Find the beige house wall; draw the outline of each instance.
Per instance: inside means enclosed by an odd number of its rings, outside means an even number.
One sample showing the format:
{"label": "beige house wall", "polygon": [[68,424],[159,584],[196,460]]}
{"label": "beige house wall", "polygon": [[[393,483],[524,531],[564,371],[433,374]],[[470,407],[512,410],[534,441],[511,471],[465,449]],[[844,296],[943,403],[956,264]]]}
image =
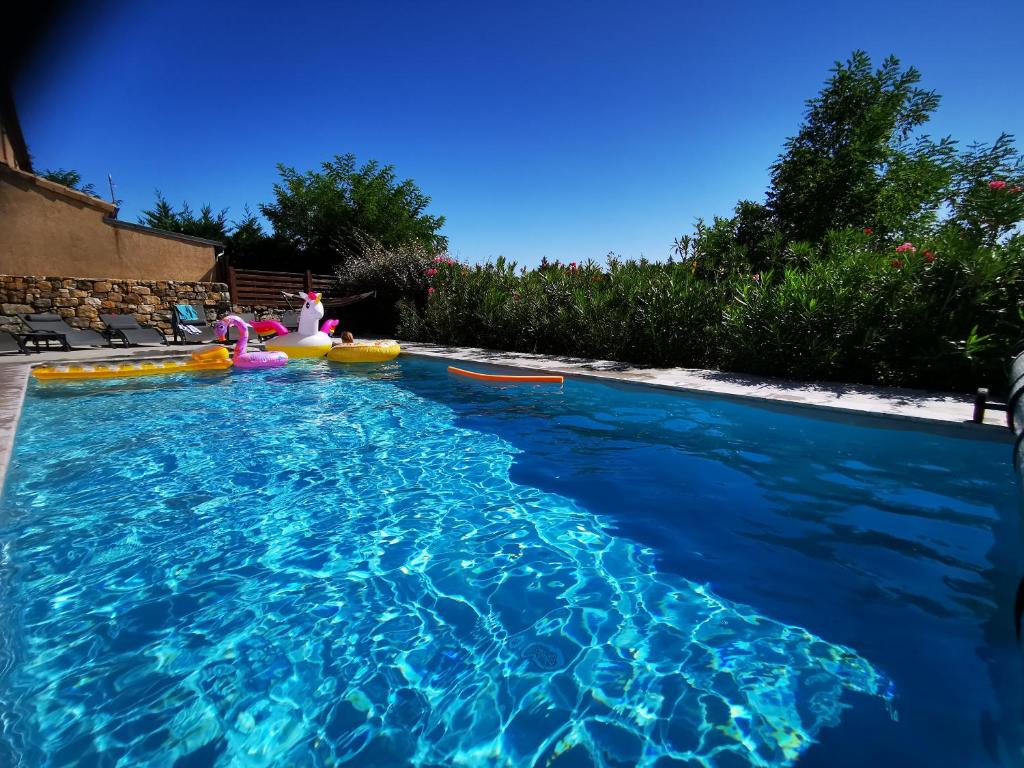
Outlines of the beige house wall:
{"label": "beige house wall", "polygon": [[166,233],[113,220],[116,210],[113,205],[0,163],[0,275],[50,275],[144,280],[209,282],[217,280],[217,256],[220,246],[213,242]]}

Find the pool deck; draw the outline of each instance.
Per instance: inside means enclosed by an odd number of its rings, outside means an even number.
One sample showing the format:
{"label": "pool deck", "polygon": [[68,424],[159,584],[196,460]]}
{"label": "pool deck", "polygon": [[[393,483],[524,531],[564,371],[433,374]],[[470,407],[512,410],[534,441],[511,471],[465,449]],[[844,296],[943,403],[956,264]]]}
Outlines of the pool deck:
{"label": "pool deck", "polygon": [[[483,365],[509,371],[533,371],[610,382],[647,385],[666,389],[795,406],[807,406],[834,412],[900,419],[927,425],[969,431],[980,437],[998,438],[1000,427],[1009,436],[1002,411],[988,411],[983,425],[972,423],[973,399],[965,395],[854,384],[801,382],[700,369],[642,367],[618,362],[407,342],[402,342],[403,355],[446,359],[458,364]],[[21,409],[32,366],[65,363],[94,363],[100,361],[181,358],[206,347],[190,345],[92,349],[67,352],[55,350],[29,354],[0,355],[0,489],[9,462]]]}

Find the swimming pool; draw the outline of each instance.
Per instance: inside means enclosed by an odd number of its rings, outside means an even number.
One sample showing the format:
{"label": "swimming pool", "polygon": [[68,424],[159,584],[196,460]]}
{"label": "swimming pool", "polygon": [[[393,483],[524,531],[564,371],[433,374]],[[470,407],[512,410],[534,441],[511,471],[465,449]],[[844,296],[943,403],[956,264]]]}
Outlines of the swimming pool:
{"label": "swimming pool", "polygon": [[314,364],[240,375],[33,386],[28,395],[0,514],[0,759],[27,765],[743,765],[990,765],[1019,749],[1020,669],[1007,616],[1020,542],[1016,496],[1005,445],[714,399],[570,380],[563,387],[491,386],[449,378],[441,362],[403,358],[389,365],[345,368]]}

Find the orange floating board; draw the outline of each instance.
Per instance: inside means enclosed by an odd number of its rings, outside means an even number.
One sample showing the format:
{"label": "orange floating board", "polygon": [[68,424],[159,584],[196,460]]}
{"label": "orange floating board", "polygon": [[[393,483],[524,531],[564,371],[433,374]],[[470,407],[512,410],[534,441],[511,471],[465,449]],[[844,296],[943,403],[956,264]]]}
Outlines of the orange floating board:
{"label": "orange floating board", "polygon": [[564,380],[564,376],[554,375],[499,375],[485,374],[466,370],[452,366],[448,366],[448,372],[454,374],[485,381],[497,382],[520,383],[553,383],[562,384]]}

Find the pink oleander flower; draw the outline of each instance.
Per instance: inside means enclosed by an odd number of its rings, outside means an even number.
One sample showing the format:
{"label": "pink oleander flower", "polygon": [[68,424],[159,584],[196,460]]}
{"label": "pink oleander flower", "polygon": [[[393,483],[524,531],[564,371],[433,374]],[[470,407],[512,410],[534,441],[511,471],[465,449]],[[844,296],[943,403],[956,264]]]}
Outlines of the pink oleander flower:
{"label": "pink oleander flower", "polygon": [[863,230],[864,234],[868,235],[872,235],[873,233],[873,228],[871,227],[864,227]]}
{"label": "pink oleander flower", "polygon": [[435,292],[435,288],[433,287],[429,287],[428,290],[428,296],[433,295]]}
{"label": "pink oleander flower", "polygon": [[996,190],[1005,188],[1007,186],[1007,182],[1002,180],[994,180],[990,181],[988,185],[990,189]]}
{"label": "pink oleander flower", "polygon": [[935,259],[935,254],[929,250],[925,250],[923,254],[924,260],[928,263],[932,263]]}
{"label": "pink oleander flower", "polygon": [[755,273],[752,277],[752,279],[756,282],[760,282],[761,278],[761,274],[759,273]]}
{"label": "pink oleander flower", "polygon": [[568,264],[568,269],[572,271],[574,271],[578,269],[577,263],[575,262],[570,262],[569,266]]}
{"label": "pink oleander flower", "polygon": [[896,247],[896,252],[899,253],[909,252],[912,253],[916,252],[916,247],[909,242],[905,242],[901,245]]}
{"label": "pink oleander flower", "polygon": [[428,277],[432,277],[439,273],[436,268],[430,268],[424,271],[424,275]]}

